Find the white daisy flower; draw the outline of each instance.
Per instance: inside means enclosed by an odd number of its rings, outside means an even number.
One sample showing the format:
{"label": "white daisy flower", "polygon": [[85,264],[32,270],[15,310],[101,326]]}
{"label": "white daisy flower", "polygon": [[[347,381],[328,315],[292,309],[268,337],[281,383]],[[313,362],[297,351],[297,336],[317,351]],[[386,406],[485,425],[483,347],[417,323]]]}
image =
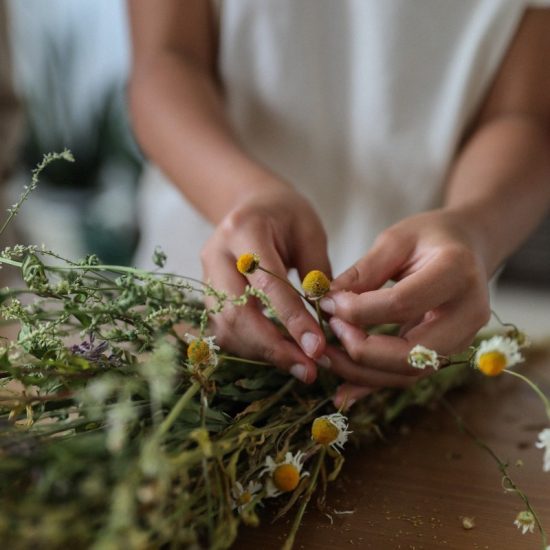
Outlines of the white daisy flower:
{"label": "white daisy flower", "polygon": [[258,493],[259,494],[263,487],[261,483],[251,480],[245,488],[238,480],[231,490],[231,496],[233,500],[232,505],[232,510],[237,510],[240,515]]}
{"label": "white daisy flower", "polygon": [[518,342],[508,337],[499,336],[495,336],[487,340],[483,340],[477,349],[474,361],[475,367],[488,376],[498,376],[502,371],[523,361],[524,359],[519,350]]}
{"label": "white daisy flower", "polygon": [[216,366],[218,361],[218,357],[217,353],[221,348],[215,344],[215,336],[207,337],[197,337],[189,333],[186,333],[183,338],[188,345],[187,352],[188,363],[194,368],[200,366]]}
{"label": "white daisy flower", "polygon": [[313,422],[311,429],[311,436],[312,440],[319,444],[330,446],[340,453],[338,448],[343,449],[344,445],[347,441],[349,436],[352,432],[347,430],[348,426],[348,421],[347,417],[338,412],[328,415],[317,417]]}
{"label": "white daisy flower", "polygon": [[546,428],[539,433],[538,436],[539,441],[535,444],[537,448],[545,450],[544,457],[543,472],[550,472],[550,429]]}
{"label": "white daisy flower", "polygon": [[301,470],[303,466],[302,462],[304,454],[301,450],[295,453],[287,452],[282,462],[276,462],[270,455],[266,456],[264,469],[260,473],[260,475],[269,474],[266,484],[266,496],[271,498],[286,492],[291,492],[297,487],[301,478],[309,475],[309,473]]}
{"label": "white daisy flower", "polygon": [[518,513],[518,514],[514,522],[518,529],[522,531],[522,534],[526,534],[528,532],[533,533],[535,526],[535,519],[533,515],[530,511],[526,510]]}
{"label": "white daisy flower", "polygon": [[411,349],[408,356],[408,364],[414,368],[421,369],[425,369],[426,367],[430,367],[437,371],[440,365],[437,352],[419,344]]}

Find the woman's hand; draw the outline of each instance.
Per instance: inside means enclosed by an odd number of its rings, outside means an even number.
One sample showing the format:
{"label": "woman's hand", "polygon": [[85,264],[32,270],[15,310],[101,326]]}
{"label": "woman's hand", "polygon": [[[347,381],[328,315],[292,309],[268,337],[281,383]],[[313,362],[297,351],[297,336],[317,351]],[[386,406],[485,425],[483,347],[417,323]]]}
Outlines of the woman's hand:
{"label": "woman's hand", "polygon": [[[468,230],[468,222],[452,211],[442,209],[410,217],[391,227],[381,234],[370,251],[354,265],[334,280],[330,292],[321,302],[321,308],[331,315],[330,326],[341,342],[347,354],[331,348],[325,351],[331,362],[331,370],[348,381],[339,389],[335,401],[339,406],[346,397],[348,405],[374,388],[386,386],[407,387],[426,372],[408,366],[407,355],[414,345],[421,344],[445,355],[463,350],[470,344],[478,330],[488,322],[490,315],[487,268],[477,248],[475,235]],[[398,336],[368,335],[368,326],[395,322],[402,327]],[[390,279],[396,282],[391,288],[384,286]]]}
{"label": "woman's hand", "polygon": [[315,360],[323,355],[326,342],[318,323],[306,309],[300,297],[287,284],[260,270],[246,277],[236,270],[236,260],[242,253],[253,252],[260,257],[262,266],[286,280],[289,269],[296,268],[302,278],[309,270],[318,269],[330,274],[330,266],[326,250],[326,237],[321,222],[306,199],[291,188],[285,185],[277,189],[271,187],[263,192],[251,195],[225,216],[203,249],[202,256],[204,279],[214,287],[235,296],[242,294],[248,283],[266,293],[279,319],[289,333],[288,338],[263,315],[261,305],[252,298],[246,306],[226,306],[222,313],[212,316],[212,328],[223,348],[248,358],[264,360],[292,373],[297,378],[308,383],[316,379]]}

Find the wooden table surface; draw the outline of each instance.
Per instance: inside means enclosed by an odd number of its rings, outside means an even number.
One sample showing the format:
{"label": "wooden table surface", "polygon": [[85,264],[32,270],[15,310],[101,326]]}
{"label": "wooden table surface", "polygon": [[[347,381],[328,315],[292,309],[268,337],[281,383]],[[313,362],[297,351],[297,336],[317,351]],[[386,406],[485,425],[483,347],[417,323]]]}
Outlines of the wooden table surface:
{"label": "wooden table surface", "polygon": [[[460,432],[456,421],[441,407],[434,410],[412,411],[402,424],[400,432],[390,436],[389,440],[346,452],[346,463],[339,479],[328,488],[327,503],[338,510],[354,510],[353,514],[338,516],[333,524],[311,504],[296,540],[295,549],[330,550],[361,548],[376,550],[428,550],[432,549],[483,550],[541,550],[541,539],[538,533],[522,535],[513,524],[516,514],[525,507],[517,496],[504,493],[497,464],[466,435]],[[454,392],[448,399],[474,432],[511,466],[509,472],[516,484],[527,494],[546,528],[550,531],[550,472],[542,473],[542,451],[533,447],[539,432],[549,425],[541,403],[527,386],[511,376],[503,375]],[[269,511],[263,515],[261,528],[244,528],[234,547],[240,550],[279,549],[289,528],[291,514],[275,523],[270,523]],[[530,359],[522,371],[536,381],[546,394],[550,394],[550,353],[540,353]],[[462,517],[474,517],[475,527],[467,531],[462,524]],[[519,459],[524,465],[515,465]]]}

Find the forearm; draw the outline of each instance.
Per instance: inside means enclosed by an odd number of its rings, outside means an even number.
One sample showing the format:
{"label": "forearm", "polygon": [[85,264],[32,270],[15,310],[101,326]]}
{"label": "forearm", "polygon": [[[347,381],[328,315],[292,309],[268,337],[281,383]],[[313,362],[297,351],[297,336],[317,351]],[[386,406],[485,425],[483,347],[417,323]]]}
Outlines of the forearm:
{"label": "forearm", "polygon": [[[224,113],[221,95],[212,76],[199,65],[188,59],[179,52],[167,51],[157,54],[148,61],[139,61],[135,64],[130,83],[130,99],[133,122],[138,139],[147,156],[161,168],[203,215],[213,223],[217,223],[245,197],[253,193],[285,185],[268,170],[248,157],[239,145],[230,128]],[[211,200],[214,193],[217,200]]]}
{"label": "forearm", "polygon": [[506,116],[487,123],[472,136],[457,159],[449,177],[445,200],[445,207],[459,216],[469,234],[475,242],[484,259],[488,275],[492,275],[498,267],[528,236],[542,219],[550,206],[550,137],[548,129],[535,118],[524,116]]}

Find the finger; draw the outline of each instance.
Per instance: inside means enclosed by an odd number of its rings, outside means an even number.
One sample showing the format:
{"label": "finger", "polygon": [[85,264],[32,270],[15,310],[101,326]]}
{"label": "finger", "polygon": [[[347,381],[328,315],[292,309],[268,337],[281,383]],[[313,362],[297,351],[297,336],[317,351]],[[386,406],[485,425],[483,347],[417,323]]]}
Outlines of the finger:
{"label": "finger", "polygon": [[339,386],[333,398],[333,402],[336,408],[346,411],[354,405],[359,400],[371,394],[376,390],[372,388],[345,383]]}
{"label": "finger", "polygon": [[[221,345],[230,352],[234,352],[249,358],[263,360],[289,372],[304,382],[309,383],[316,379],[316,367],[313,361],[305,355],[303,351],[292,342],[286,340],[281,332],[262,313],[254,302],[250,301],[244,306],[226,305],[220,314],[213,317],[214,330]],[[245,280],[235,271],[232,258],[219,254],[214,254],[203,260],[205,274],[216,274],[211,284],[217,288],[236,296],[241,295],[245,288]],[[254,331],[254,338],[244,337],[250,333],[252,327]]]}
{"label": "finger", "polygon": [[429,264],[398,282],[390,288],[383,288],[360,294],[356,294],[352,292],[341,292],[331,293],[322,300],[320,305],[323,310],[332,310],[332,314],[353,324],[363,326],[371,324],[396,323],[400,324],[421,317],[427,312],[451,300],[456,296],[464,292],[466,282],[460,270],[453,266],[434,258]]}
{"label": "finger", "polygon": [[[300,346],[306,355],[311,358],[317,358],[321,356],[326,344],[324,335],[318,323],[308,311],[299,295],[287,284],[271,274],[261,270],[257,271],[247,277],[253,286],[263,291],[268,297],[276,313],[279,320],[285,327],[290,335]],[[237,251],[247,250],[257,250],[261,260],[261,265],[283,279],[287,279],[287,270],[275,248],[262,246],[258,243],[252,243],[251,247],[249,242],[247,247],[237,245]]]}
{"label": "finger", "polygon": [[418,375],[418,370],[410,366],[407,360],[409,352],[412,346],[407,340],[398,336],[378,335],[369,335],[356,327],[334,316],[329,323],[331,328],[339,339],[348,355],[354,363],[382,371],[387,374],[392,373],[399,375],[414,376]]}
{"label": "finger", "polygon": [[[308,358],[295,343],[285,339],[283,335],[259,311],[251,306],[227,306],[239,311],[228,317],[227,314],[216,316],[221,318],[214,322],[214,331],[221,336],[219,341],[228,352],[247,358],[264,361],[288,372],[296,378],[305,383],[312,383],[317,378],[317,370],[312,360]],[[251,324],[257,328],[258,331],[252,339],[239,337],[249,331]],[[243,308],[249,311],[242,311]]]}
{"label": "finger", "polygon": [[469,297],[457,299],[439,308],[427,317],[424,321],[407,331],[402,337],[412,345],[421,344],[436,351],[443,356],[463,351],[470,345],[478,331],[490,320],[490,308],[487,299],[480,293],[475,293]]}
{"label": "finger", "polygon": [[331,289],[335,291],[340,290],[348,290],[359,293],[379,288],[398,273],[412,253],[412,244],[403,239],[396,239],[391,232],[386,231],[377,239],[367,254],[340,275],[332,282]]}
{"label": "finger", "polygon": [[343,351],[331,346],[325,352],[326,357],[330,360],[330,371],[336,374],[353,385],[371,388],[394,387],[401,388],[408,387],[415,382],[423,373],[417,369],[414,369],[413,376],[405,374],[398,374],[393,372],[370,367],[366,364],[358,363],[353,360]]}
{"label": "finger", "polygon": [[312,270],[321,270],[330,280],[332,277],[332,270],[327,251],[326,238],[323,236],[314,241],[308,240],[297,246],[294,254],[293,261],[294,265],[297,269],[301,280]]}

